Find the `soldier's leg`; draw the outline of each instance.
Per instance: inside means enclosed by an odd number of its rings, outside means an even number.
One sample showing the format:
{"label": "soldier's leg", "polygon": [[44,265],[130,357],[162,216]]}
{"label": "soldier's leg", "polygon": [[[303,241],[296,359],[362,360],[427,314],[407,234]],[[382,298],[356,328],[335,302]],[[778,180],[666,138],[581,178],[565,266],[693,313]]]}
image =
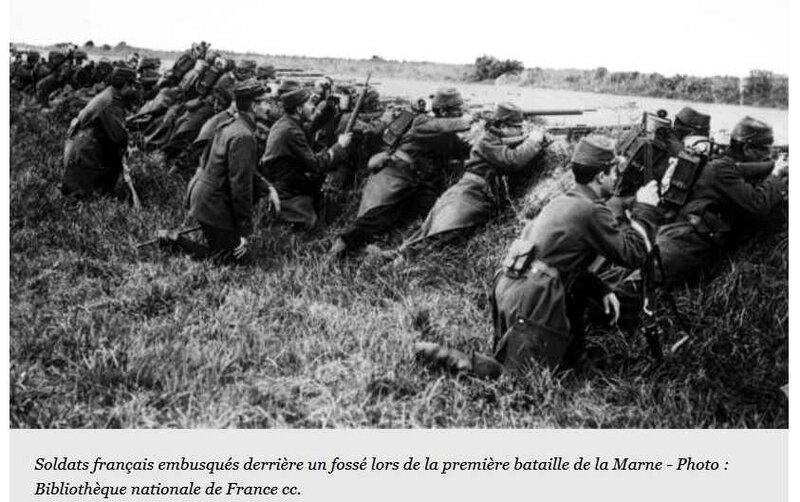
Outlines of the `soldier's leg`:
{"label": "soldier's leg", "polygon": [[720,249],[710,237],[702,235],[688,222],[680,222],[661,227],[656,238],[656,242],[659,248],[663,270],[662,278],[660,267],[656,266],[655,274],[658,279],[666,284],[694,283],[705,274],[709,273],[720,257]]}
{"label": "soldier's leg", "polygon": [[417,186],[413,176],[402,166],[393,166],[384,169],[372,176],[365,186],[357,219],[339,236],[348,249],[358,249],[362,247],[372,238],[393,228],[398,222],[407,217],[409,201]]}
{"label": "soldier's leg", "polygon": [[233,254],[234,249],[239,245],[239,239],[234,231],[223,229],[205,224],[201,222],[201,227],[208,246],[208,258],[217,263],[239,263],[244,260],[236,260]]}

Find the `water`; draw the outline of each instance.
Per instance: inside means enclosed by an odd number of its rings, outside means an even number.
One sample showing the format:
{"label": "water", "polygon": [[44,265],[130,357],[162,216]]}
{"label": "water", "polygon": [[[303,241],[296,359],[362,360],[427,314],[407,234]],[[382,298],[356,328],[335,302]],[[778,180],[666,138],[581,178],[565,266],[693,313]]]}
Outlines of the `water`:
{"label": "water", "polygon": [[382,96],[400,96],[414,99],[432,94],[439,87],[457,87],[469,104],[485,104],[489,106],[502,101],[511,101],[526,109],[550,109],[593,108],[598,110],[578,116],[545,117],[549,125],[572,125],[583,124],[593,126],[626,124],[640,121],[643,111],[654,112],[659,109],[665,109],[671,117],[684,106],[690,106],[703,113],[711,114],[713,131],[719,131],[723,136],[743,117],[748,115],[766,122],[774,128],[776,144],[788,144],[788,110],[747,106],[699,103],[686,101],[632,96],[627,96],[503,85],[425,81],[405,79],[378,78],[378,89]]}

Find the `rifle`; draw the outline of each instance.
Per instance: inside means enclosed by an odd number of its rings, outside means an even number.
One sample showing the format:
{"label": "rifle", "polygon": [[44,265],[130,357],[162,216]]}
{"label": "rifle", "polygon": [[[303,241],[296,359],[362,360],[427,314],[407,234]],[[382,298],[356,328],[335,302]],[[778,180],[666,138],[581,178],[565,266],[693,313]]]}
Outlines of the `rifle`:
{"label": "rifle", "polygon": [[568,141],[573,141],[592,133],[600,131],[617,130],[624,131],[632,129],[638,126],[638,124],[606,125],[592,126],[581,124],[572,126],[557,126],[545,128],[546,132],[552,135],[566,135]]}
{"label": "rifle", "polygon": [[123,163],[123,177],[131,193],[133,202],[134,209],[138,211],[141,210],[142,206],[131,175],[131,171],[127,161],[127,152],[123,157],[122,161]]}
{"label": "rifle", "polygon": [[365,96],[369,88],[369,81],[372,73],[368,73],[364,84],[359,94],[353,109],[346,125],[344,132],[345,135],[351,132],[355,124],[357,118]]}
{"label": "rifle", "polygon": [[[169,232],[167,231],[159,231],[157,237],[138,244],[136,246],[137,249],[141,249],[152,245],[157,244],[162,237],[166,237]],[[181,230],[174,234],[175,238],[197,231],[201,230],[201,225],[196,225],[198,226],[188,228],[188,229]]]}
{"label": "rifle", "polygon": [[595,112],[598,110],[593,108],[590,109],[551,109],[529,110],[523,110],[523,117],[548,116],[557,116],[580,115],[589,112]]}
{"label": "rifle", "polygon": [[[663,352],[659,335],[659,327],[655,309],[655,264],[661,265],[660,251],[657,242],[653,242],[641,271],[642,293],[642,311],[645,317],[642,330],[652,358],[659,363],[663,358]],[[653,160],[653,146],[649,142],[644,145],[643,185],[654,179]],[[656,180],[658,184],[658,192],[661,192],[660,180]]]}

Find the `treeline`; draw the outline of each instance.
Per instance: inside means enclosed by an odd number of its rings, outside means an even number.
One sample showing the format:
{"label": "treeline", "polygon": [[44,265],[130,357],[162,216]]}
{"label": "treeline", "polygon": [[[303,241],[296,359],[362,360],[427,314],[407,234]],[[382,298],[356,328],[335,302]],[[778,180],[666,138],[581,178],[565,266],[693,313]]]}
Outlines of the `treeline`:
{"label": "treeline", "polygon": [[710,103],[737,104],[779,108],[788,108],[788,76],[764,70],[752,70],[746,78],[727,76],[701,77],[679,74],[670,77],[657,73],[625,72],[609,72],[605,67],[599,67],[593,70],[560,69],[545,69],[536,67],[500,77],[500,82],[547,88],[553,88],[625,95],[687,100]]}

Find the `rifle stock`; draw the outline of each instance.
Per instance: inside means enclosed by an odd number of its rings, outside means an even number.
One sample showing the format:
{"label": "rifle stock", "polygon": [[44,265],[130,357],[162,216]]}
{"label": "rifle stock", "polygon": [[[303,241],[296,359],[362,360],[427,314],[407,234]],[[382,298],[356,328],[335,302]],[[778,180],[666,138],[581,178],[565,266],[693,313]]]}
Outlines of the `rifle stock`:
{"label": "rifle stock", "polygon": [[131,172],[129,165],[127,161],[127,158],[123,158],[123,177],[131,193],[134,209],[138,211],[142,208],[141,202],[132,179]]}
{"label": "rifle stock", "polygon": [[369,81],[371,77],[371,73],[368,73],[363,87],[360,92],[351,114],[349,118],[345,128],[344,133],[347,134],[351,132],[354,126],[360,110],[362,106],[364,98],[369,88]]}

